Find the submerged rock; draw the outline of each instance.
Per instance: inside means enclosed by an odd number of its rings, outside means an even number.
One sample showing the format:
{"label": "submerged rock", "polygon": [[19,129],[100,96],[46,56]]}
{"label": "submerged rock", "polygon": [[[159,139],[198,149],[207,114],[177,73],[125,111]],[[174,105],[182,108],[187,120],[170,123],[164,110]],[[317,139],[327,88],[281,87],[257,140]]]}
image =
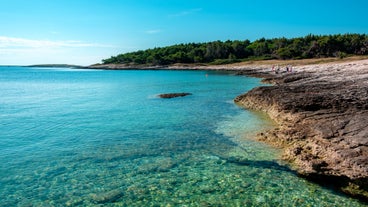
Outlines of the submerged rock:
{"label": "submerged rock", "polygon": [[117,200],[123,196],[124,195],[124,191],[121,189],[115,189],[110,191],[93,194],[91,194],[91,198],[94,203],[102,204],[107,203],[113,202]]}
{"label": "submerged rock", "polygon": [[168,94],[163,94],[157,95],[161,98],[171,98],[182,97],[190,95],[193,95],[190,93],[166,93]]}

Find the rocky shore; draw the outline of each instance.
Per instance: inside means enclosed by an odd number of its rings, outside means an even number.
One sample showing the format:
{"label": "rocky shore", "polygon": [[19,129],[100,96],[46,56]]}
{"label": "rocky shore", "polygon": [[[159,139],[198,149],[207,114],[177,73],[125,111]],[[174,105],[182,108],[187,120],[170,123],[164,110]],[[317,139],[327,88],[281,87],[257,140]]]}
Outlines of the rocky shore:
{"label": "rocky shore", "polygon": [[[360,58],[356,59],[350,58],[346,60],[326,59],[322,60],[282,61],[260,62],[210,66],[202,65],[143,66],[142,67],[122,65],[95,65],[88,68],[113,70],[120,69],[158,69],[181,70],[185,69],[198,70],[225,70],[236,71],[237,74],[263,78],[264,81],[273,85],[259,87],[235,98],[237,104],[248,109],[265,111],[279,125],[273,129],[260,133],[257,139],[283,149],[283,159],[289,162],[294,170],[308,179],[322,183],[331,183],[346,193],[368,202],[368,59]],[[292,65],[288,73],[286,69],[286,65]],[[276,70],[280,65],[280,71]]]}
{"label": "rocky shore", "polygon": [[345,192],[368,201],[368,59],[348,62],[307,65],[300,65],[292,68],[292,72],[285,72],[282,68],[277,75],[268,67],[250,68],[244,67],[239,73],[243,74],[264,77],[264,81],[274,84],[270,86],[265,86],[256,88],[243,95],[236,97],[235,102],[248,109],[259,110],[267,112],[271,118],[278,123],[278,127],[259,134],[259,140],[284,148],[283,159],[288,161],[299,174],[316,181],[331,182]]}

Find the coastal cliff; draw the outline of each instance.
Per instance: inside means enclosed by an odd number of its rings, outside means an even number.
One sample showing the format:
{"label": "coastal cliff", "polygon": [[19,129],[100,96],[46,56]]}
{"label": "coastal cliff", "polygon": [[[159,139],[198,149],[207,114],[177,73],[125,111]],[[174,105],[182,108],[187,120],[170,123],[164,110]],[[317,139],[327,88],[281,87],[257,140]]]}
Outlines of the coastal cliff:
{"label": "coastal cliff", "polygon": [[274,84],[270,86],[264,86],[256,88],[243,95],[236,97],[235,102],[245,108],[264,111],[279,124],[276,128],[259,134],[259,140],[284,148],[283,159],[288,161],[299,174],[308,178],[325,182],[332,182],[345,192],[364,200],[368,200],[368,59],[350,62],[321,64],[295,67],[292,72],[286,72],[277,74],[271,71],[265,74],[265,69],[254,69],[242,70],[246,74],[257,74],[266,77],[265,81]]}

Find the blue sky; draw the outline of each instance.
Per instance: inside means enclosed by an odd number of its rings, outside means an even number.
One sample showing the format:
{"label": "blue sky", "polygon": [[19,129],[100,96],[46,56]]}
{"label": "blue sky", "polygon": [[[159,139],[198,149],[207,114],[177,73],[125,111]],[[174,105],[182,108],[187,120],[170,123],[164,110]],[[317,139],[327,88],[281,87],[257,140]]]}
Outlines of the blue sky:
{"label": "blue sky", "polygon": [[0,65],[22,65],[48,63],[62,63],[87,65],[99,62],[103,59],[121,53],[181,43],[198,42],[205,42],[217,40],[241,40],[248,39],[252,41],[264,37],[268,38],[281,37],[298,37],[311,34],[368,33],[368,0],[352,0],[348,1],[336,0],[312,0],[306,1],[284,0],[258,0],[222,0],[117,0],[0,0]]}

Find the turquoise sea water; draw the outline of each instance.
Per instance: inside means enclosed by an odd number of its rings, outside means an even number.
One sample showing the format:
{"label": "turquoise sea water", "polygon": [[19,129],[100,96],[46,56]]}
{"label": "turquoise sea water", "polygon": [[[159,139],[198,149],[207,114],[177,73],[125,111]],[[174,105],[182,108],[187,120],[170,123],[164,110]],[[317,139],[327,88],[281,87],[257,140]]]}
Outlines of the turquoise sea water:
{"label": "turquoise sea water", "polygon": [[[254,141],[254,134],[259,130],[272,124],[260,114],[241,109],[232,102],[234,97],[260,84],[259,79],[237,76],[226,73],[203,71],[120,71],[84,70],[50,68],[0,67],[0,206],[365,206],[361,203],[335,192],[331,189],[319,186],[300,178],[278,161],[279,151],[261,143]],[[157,94],[171,92],[189,92],[194,95],[173,99],[158,99]]]}

